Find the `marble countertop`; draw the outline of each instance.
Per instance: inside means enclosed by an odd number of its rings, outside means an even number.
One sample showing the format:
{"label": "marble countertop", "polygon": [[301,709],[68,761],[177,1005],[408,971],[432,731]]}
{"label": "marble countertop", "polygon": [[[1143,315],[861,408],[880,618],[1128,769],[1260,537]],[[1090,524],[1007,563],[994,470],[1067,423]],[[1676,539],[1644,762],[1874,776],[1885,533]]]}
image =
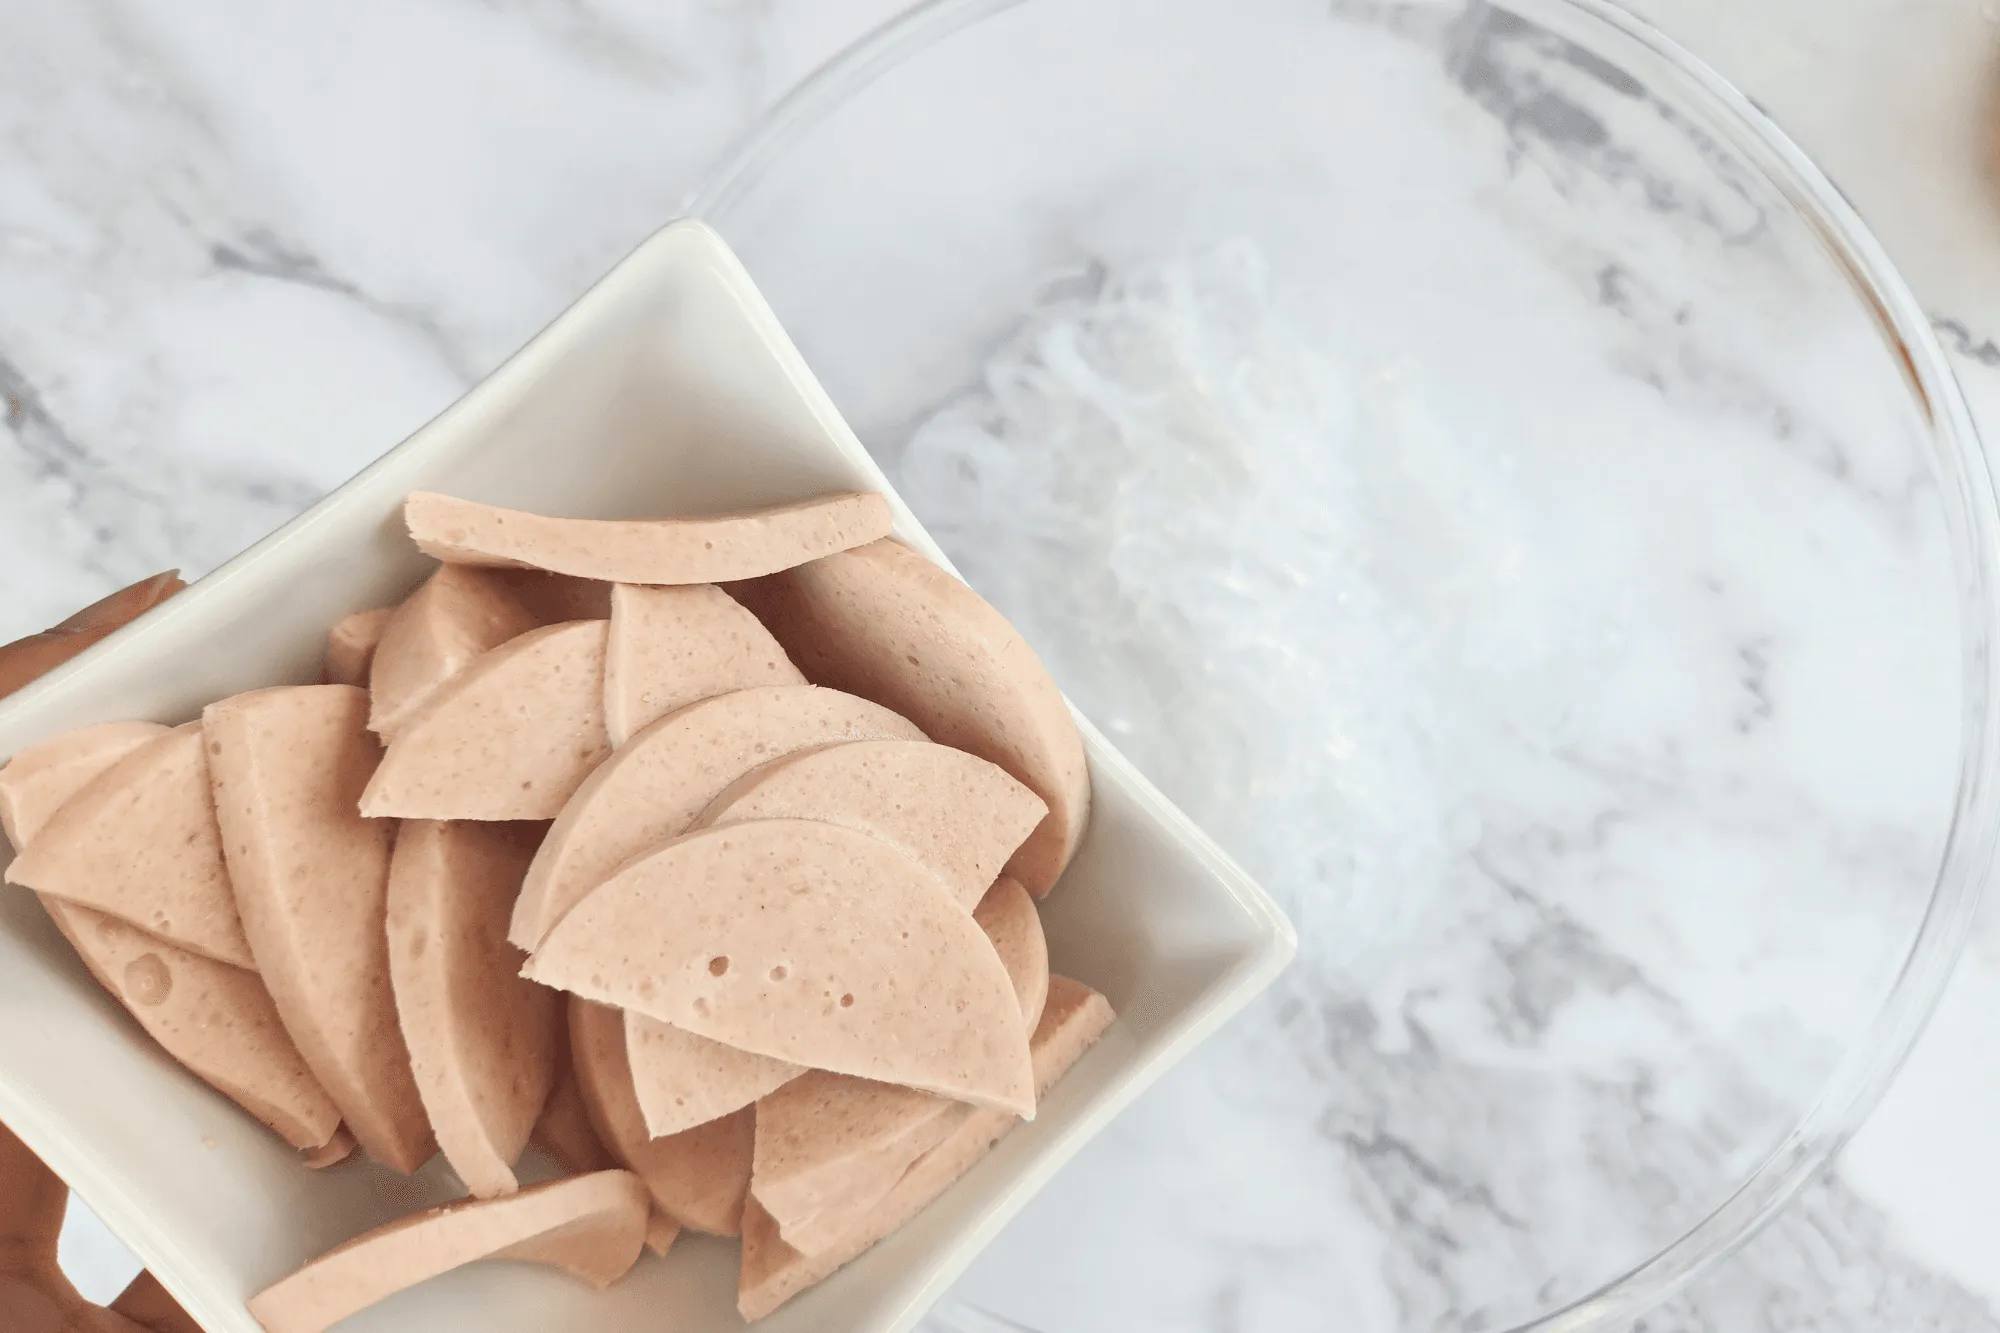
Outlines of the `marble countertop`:
{"label": "marble countertop", "polygon": [[[117,585],[169,565],[204,572],[313,501],[459,395],[677,207],[704,167],[796,78],[901,6],[898,0],[772,0],[664,6],[636,0],[436,0],[271,6],[233,0],[178,6],[106,0],[23,0],[0,14],[0,395],[0,640],[41,627]],[[1816,156],[1880,235],[1930,313],[1989,440],[2000,439],[2000,157],[2000,19],[1988,0],[1635,0],[1632,7],[1729,74]],[[1901,1079],[1833,1172],[1722,1268],[1643,1323],[1647,1330],[2000,1330],[2000,1159],[1984,1109],[2000,1097],[2000,903],[1990,903],[1938,1014]],[[1003,1243],[966,1280],[967,1297],[1018,1315],[1019,1249]],[[101,1294],[123,1282],[116,1243],[79,1224],[68,1239],[71,1265]],[[1188,1317],[1187,1328],[1257,1330],[1224,1295]]]}

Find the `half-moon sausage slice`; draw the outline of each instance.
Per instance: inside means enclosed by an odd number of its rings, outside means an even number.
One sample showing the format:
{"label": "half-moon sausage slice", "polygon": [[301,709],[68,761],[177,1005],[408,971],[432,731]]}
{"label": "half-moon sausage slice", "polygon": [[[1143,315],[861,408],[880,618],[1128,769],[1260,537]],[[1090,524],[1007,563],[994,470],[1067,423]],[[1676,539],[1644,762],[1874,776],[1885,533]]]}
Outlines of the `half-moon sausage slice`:
{"label": "half-moon sausage slice", "polygon": [[[282,1025],[266,988],[256,973],[202,956],[144,932],[117,918],[52,896],[42,896],[42,904],[93,975],[131,1013],[142,1029],[188,1070],[236,1102],[295,1147],[321,1154],[336,1138],[340,1112],[310,1072]],[[149,723],[110,723],[69,733],[22,752],[0,774],[0,816],[5,816],[10,839],[19,847],[29,846],[64,800],[123,755],[168,730]]]}
{"label": "half-moon sausage slice", "polygon": [[1052,677],[1016,629],[972,589],[917,552],[888,539],[729,589],[758,615],[810,680],[874,700],[916,723],[934,741],[978,755],[1002,767],[1047,802],[1049,814],[1008,863],[1007,871],[1038,897],[1048,892],[1077,848],[1087,823],[1091,788],[1080,733]]}
{"label": "half-moon sausage slice", "polygon": [[572,906],[630,859],[686,832],[703,810],[729,784],[751,768],[800,749],[837,741],[871,738],[924,739],[914,726],[884,708],[853,696],[809,686],[771,686],[716,695],[658,720],[624,746],[584,780],[556,820],[528,872],[510,927],[510,940],[531,952]]}
{"label": "half-moon sausage slice", "polygon": [[632,1010],[625,1013],[627,1047],[633,1085],[649,1132],[656,1137],[678,1133],[750,1105],[804,1073],[803,1067],[748,1052],[678,1029]]}
{"label": "half-moon sausage slice", "polygon": [[601,1289],[631,1269],[644,1244],[648,1209],[644,1188],[636,1177],[624,1171],[607,1171],[536,1186],[504,1199],[463,1201],[394,1221],[371,1230],[316,1259],[248,1300],[250,1312],[269,1333],[316,1333],[389,1296],[468,1263],[491,1257],[540,1262],[560,1267]]}
{"label": "half-moon sausage slice", "polygon": [[448,563],[539,569],[591,579],[630,584],[694,584],[753,578],[888,536],[892,521],[886,498],[876,493],[838,493],[769,508],[701,517],[613,520],[548,517],[420,491],[407,497],[404,511],[408,530],[421,550]]}
{"label": "half-moon sausage slice", "polygon": [[413,1075],[440,1148],[465,1185],[476,1197],[496,1197],[518,1188],[512,1168],[526,1144],[554,1084],[560,996],[518,975],[523,956],[504,936],[512,903],[543,826],[537,824],[405,821],[397,835],[389,873],[387,916],[390,967],[401,1030],[409,1046]]}
{"label": "half-moon sausage slice", "polygon": [[541,820],[554,818],[579,785],[611,753],[604,726],[602,684],[607,622],[583,620],[531,630],[482,655],[433,694],[423,708],[401,725],[361,799],[361,811],[370,817],[481,820]]}
{"label": "half-moon sausage slice", "polygon": [[861,741],[820,747],[783,758],[745,775],[717,798],[695,823],[702,828],[769,818],[800,818],[840,824],[882,839],[935,873],[966,911],[979,903],[1010,856],[1048,812],[1042,800],[996,765],[960,750],[925,742]]}
{"label": "half-moon sausage slice", "polygon": [[375,652],[367,682],[371,692],[370,728],[386,740],[391,739],[438,689],[482,654],[535,627],[537,623],[495,575],[472,567],[442,566],[390,616]]}
{"label": "half-moon sausage slice", "polygon": [[18,752],[4,767],[0,767],[0,828],[17,852],[25,849],[52,815],[89,781],[141,745],[166,734],[170,728],[154,723],[136,721],[103,723],[67,732]]}
{"label": "half-moon sausage slice", "polygon": [[219,839],[200,725],[191,723],[145,742],[95,776],[61,806],[7,873],[8,881],[117,916],[149,932],[217,960],[248,968],[255,966],[232,893]]}
{"label": "half-moon sausage slice", "polygon": [[757,686],[806,684],[806,680],[755,616],[717,587],[707,584],[667,587],[620,584],[613,587],[605,679],[606,720],[612,746],[621,746],[649,722],[705,698]]}
{"label": "half-moon sausage slice", "polygon": [[340,1108],[348,1128],[371,1156],[398,1170],[413,1171],[431,1155],[434,1144],[396,1014],[388,954],[386,897],[393,824],[361,818],[355,804],[382,752],[366,726],[368,696],[355,686],[272,687],[210,704],[203,714],[217,814],[237,900],[259,967],[281,1017],[309,1066]]}
{"label": "half-moon sausage slice", "polygon": [[778,1060],[895,1083],[1032,1117],[1034,1105],[1026,1029],[1011,982],[989,939],[928,871],[879,840],[836,825],[796,820],[767,820],[693,833],[635,862],[589,894],[561,920],[530,959],[526,975],[593,1000],[641,1012],[683,1030]]}
{"label": "half-moon sausage slice", "polygon": [[342,1114],[307,1065],[284,1026],[263,981],[256,973],[202,956],[149,935],[115,917],[49,897],[44,905],[93,973],[155,1041],[189,1071],[231,1099],[297,1149],[323,1149],[335,1136]]}

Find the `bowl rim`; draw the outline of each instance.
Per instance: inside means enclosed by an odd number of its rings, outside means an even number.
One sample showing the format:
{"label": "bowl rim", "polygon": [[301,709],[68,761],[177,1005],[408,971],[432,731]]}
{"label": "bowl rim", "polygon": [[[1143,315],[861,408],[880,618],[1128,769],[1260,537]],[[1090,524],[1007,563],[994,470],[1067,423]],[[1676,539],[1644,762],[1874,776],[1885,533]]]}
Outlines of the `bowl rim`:
{"label": "bowl rim", "polygon": [[[2000,838],[2000,795],[1994,792],[2000,737],[1994,633],[2000,622],[2000,518],[1991,466],[1962,390],[1924,310],[1855,208],[1819,166],[1751,99],[1712,67],[1649,23],[1604,0],[1495,0],[1491,5],[1603,57],[1668,97],[1789,204],[1854,292],[1896,365],[1925,430],[1956,578],[1961,671],[1961,752],[1954,804],[1929,901],[1873,1018],[1859,1030],[1798,1123],[1724,1199],[1656,1253],[1563,1305],[1513,1327],[1511,1333],[1565,1333],[1633,1320],[1713,1269],[1764,1228],[1829,1164],[1873,1110],[1921,1036],[1968,939]],[[686,199],[684,212],[726,232],[728,217],[794,143],[882,77],[962,30],[1035,0],[925,0],[862,36],[809,73],[728,148]]]}

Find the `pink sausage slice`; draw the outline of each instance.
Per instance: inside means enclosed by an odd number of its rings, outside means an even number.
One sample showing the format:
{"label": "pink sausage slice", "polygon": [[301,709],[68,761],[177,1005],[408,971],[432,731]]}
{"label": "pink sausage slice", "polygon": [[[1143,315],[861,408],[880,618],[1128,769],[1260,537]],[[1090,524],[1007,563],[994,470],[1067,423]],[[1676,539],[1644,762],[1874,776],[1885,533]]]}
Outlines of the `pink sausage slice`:
{"label": "pink sausage slice", "polygon": [[443,820],[541,820],[554,818],[578,786],[610,753],[604,725],[602,684],[607,622],[586,620],[530,630],[481,656],[434,693],[424,707],[399,728],[360,803],[366,816]]}
{"label": "pink sausage slice", "polygon": [[349,1129],[372,1157],[401,1171],[413,1171],[431,1155],[434,1144],[397,1018],[388,957],[386,897],[393,824],[360,818],[355,803],[382,753],[366,726],[368,696],[356,687],[328,685],[265,689],[222,700],[203,712],[217,816],[245,929],[276,1007],[305,1060],[340,1108]]}
{"label": "pink sausage slice", "polygon": [[507,915],[544,826],[535,824],[410,821],[403,823],[396,838],[386,894],[389,960],[398,1016],[423,1106],[443,1154],[474,1197],[511,1194],[518,1186],[513,1169],[554,1086],[560,996],[517,975],[524,956],[505,940]]}
{"label": "pink sausage slice", "polygon": [[650,1137],[633,1093],[626,1053],[624,1022],[617,1010],[572,997],[570,1004],[570,1035],[579,1087],[599,1137],[619,1161],[643,1178],[658,1208],[683,1226],[720,1235],[737,1235],[750,1179],[754,1137],[754,1107],[749,1107],[670,1137]]}
{"label": "pink sausage slice", "polygon": [[319,1149],[333,1140],[342,1115],[300,1055],[282,1023],[268,991],[256,973],[204,957],[147,934],[111,916],[48,897],[44,905],[97,978],[165,1051],[191,1072],[235,1102],[297,1149]]}
{"label": "pink sausage slice", "polygon": [[607,1171],[533,1187],[503,1200],[467,1200],[394,1221],[356,1237],[249,1299],[249,1311],[269,1333],[320,1333],[335,1323],[398,1292],[470,1262],[491,1258],[527,1260],[558,1266],[601,1289],[625,1274],[637,1260],[645,1237],[647,1207],[645,1191],[637,1178],[624,1171]]}
{"label": "pink sausage slice", "polygon": [[370,728],[389,741],[443,684],[483,654],[536,626],[536,622],[494,574],[472,568],[446,565],[438,570],[392,614],[382,634],[367,683],[371,692]]}
{"label": "pink sausage slice", "polygon": [[699,828],[771,818],[809,819],[840,824],[882,839],[939,876],[962,907],[969,911],[981,900],[1008,859],[1048,813],[1042,800],[996,765],[960,750],[925,742],[863,741],[821,747],[781,759],[745,775],[719,796],[696,822]]}
{"label": "pink sausage slice", "polygon": [[1007,871],[1038,897],[1048,892],[1074,853],[1087,823],[1091,788],[1081,739],[1066,703],[1038,657],[1005,618],[968,587],[921,555],[894,541],[880,541],[729,590],[760,617],[811,681],[869,698],[914,721],[933,740],[991,760],[1031,789],[1048,804],[1049,814],[1008,863]]}
{"label": "pink sausage slice", "polygon": [[256,966],[232,894],[219,839],[199,724],[186,724],[137,747],[85,784],[52,815],[32,844],[8,869],[7,881],[110,914],[203,955],[244,968]]}
{"label": "pink sausage slice", "polygon": [[783,570],[816,558],[888,536],[892,526],[886,498],[874,493],[838,493],[771,508],[709,516],[634,520],[601,520],[547,517],[427,492],[411,493],[405,504],[405,522],[419,549],[448,563],[537,569],[624,584],[699,584],[751,578]]}
{"label": "pink sausage slice", "polygon": [[922,732],[888,710],[853,696],[809,686],[775,686],[732,692],[699,702],[655,722],[589,775],[560,813],[529,870],[508,934],[517,946],[533,951],[553,925],[578,901],[631,858],[687,831],[706,806],[734,780],[757,765],[804,748],[839,741],[876,738],[923,740]]}
{"label": "pink sausage slice", "polygon": [[51,816],[90,780],[141,745],[166,734],[169,728],[150,722],[111,722],[69,731],[21,751],[0,770],[0,828],[17,852],[25,849]]}
{"label": "pink sausage slice", "polygon": [[386,626],[395,608],[380,608],[350,614],[335,623],[329,634],[323,669],[324,683],[367,686],[373,658]]}
{"label": "pink sausage slice", "polygon": [[[763,1318],[800,1292],[829,1276],[914,1217],[976,1163],[1013,1127],[1015,1121],[999,1111],[968,1110],[951,1134],[917,1160],[881,1199],[856,1213],[851,1226],[834,1246],[809,1257],[786,1243],[774,1222],[753,1198],[745,1211],[738,1307],[746,1321]],[[1069,978],[1053,977],[1048,1002],[1032,1043],[1038,1096],[1047,1092],[1103,1034],[1113,1020],[1113,1012],[1102,996]]]}
{"label": "pink sausage slice", "polygon": [[876,838],[834,825],[796,820],[769,820],[695,832],[635,862],[593,891],[559,922],[530,960],[525,974],[548,985],[641,1013],[689,1032],[775,1059],[908,1086],[1030,1117],[1035,1112],[1027,1035],[1010,980],[990,941],[927,871]]}
{"label": "pink sausage slice", "polygon": [[678,1029],[631,1010],[624,1015],[627,1047],[633,1085],[649,1133],[656,1137],[678,1133],[748,1106],[806,1072],[800,1066],[737,1049]]}
{"label": "pink sausage slice", "polygon": [[[340,1114],[306,1066],[279,1019],[267,990],[255,973],[207,958],[149,935],[115,917],[45,895],[43,905],[95,977],[172,1057],[298,1148],[322,1152],[335,1137]],[[9,838],[25,848],[36,837],[66,797],[131,750],[168,731],[151,723],[113,723],[72,732],[22,752],[0,775],[0,814],[7,814]]]}
{"label": "pink sausage slice", "polygon": [[[810,1255],[836,1244],[858,1210],[888,1191],[910,1163],[953,1130],[964,1105],[900,1086],[814,1070],[758,1102],[757,1141],[751,1189],[789,1244]],[[1027,1025],[1038,1025],[1050,983],[1046,947],[1033,899],[1017,882],[1002,878],[973,914],[1006,966]]]}
{"label": "pink sausage slice", "polygon": [[807,682],[757,618],[713,584],[661,587],[620,584],[613,587],[605,677],[605,712],[611,744],[619,747],[652,721],[702,699],[734,690],[773,685],[803,685]]}

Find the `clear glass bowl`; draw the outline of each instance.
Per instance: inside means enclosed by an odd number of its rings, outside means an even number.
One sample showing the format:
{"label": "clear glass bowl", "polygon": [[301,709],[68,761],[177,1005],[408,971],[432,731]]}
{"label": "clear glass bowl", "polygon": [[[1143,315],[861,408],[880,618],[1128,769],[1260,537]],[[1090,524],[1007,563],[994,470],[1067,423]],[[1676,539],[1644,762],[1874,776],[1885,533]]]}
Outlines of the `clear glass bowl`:
{"label": "clear glass bowl", "polygon": [[1023,627],[1077,703],[1284,902],[1302,931],[1301,959],[1273,993],[1139,1103],[1009,1229],[958,1288],[963,1299],[1040,1330],[1579,1328],[1631,1317],[1716,1261],[1772,1216],[1850,1135],[1909,1050],[1954,960],[1994,852],[1994,491],[1962,400],[1918,306],[1836,190],[1742,95],[1634,19],[1585,0],[1437,3],[1360,0],[945,0],[919,8],[848,51],[794,93],[711,179],[693,206],[735,246],[843,410],[968,577]]}

